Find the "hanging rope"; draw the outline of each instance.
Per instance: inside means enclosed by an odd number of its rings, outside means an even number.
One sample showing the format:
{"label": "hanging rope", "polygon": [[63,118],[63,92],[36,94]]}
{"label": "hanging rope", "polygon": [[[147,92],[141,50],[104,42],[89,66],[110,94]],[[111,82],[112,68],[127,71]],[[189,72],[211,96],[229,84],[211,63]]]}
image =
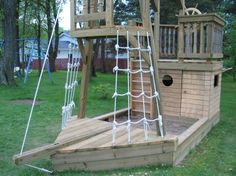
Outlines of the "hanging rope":
{"label": "hanging rope", "polygon": [[78,84],[77,80],[78,76],[78,70],[80,65],[80,61],[78,53],[78,49],[76,46],[72,46],[72,44],[70,44],[69,47],[69,55],[67,67],[67,76],[66,78],[65,89],[64,104],[62,108],[62,129],[65,128],[66,124],[68,120],[71,116],[74,108],[75,107],[74,98],[75,91],[76,87]]}
{"label": "hanging rope", "polygon": [[[46,63],[48,59],[49,51],[51,44],[52,44],[53,36],[55,32],[56,25],[58,21],[60,12],[62,8],[63,0],[61,0],[59,6],[57,13],[57,14],[52,31],[51,35],[49,40],[47,49],[43,64],[42,63],[42,67],[39,78],[35,92],[35,93],[29,116],[26,127],[24,135],[20,152],[20,155],[22,155],[24,150],[26,139],[28,134],[29,128],[31,122],[32,116],[36,101],[38,95],[39,87],[40,87],[43,74]],[[46,170],[48,169],[41,168],[31,165],[25,165],[27,166],[36,169],[40,170],[47,173],[51,173],[53,172]]]}
{"label": "hanging rope", "polygon": [[[148,139],[148,130],[150,129],[149,124],[149,123],[157,121],[159,122],[160,132],[160,133],[163,138],[163,130],[162,117],[160,113],[160,109],[159,106],[160,102],[160,98],[155,81],[154,69],[152,63],[152,56],[150,44],[150,37],[148,33],[147,34],[146,39],[147,37],[147,48],[145,49],[141,48],[140,41],[140,34],[141,33],[137,32],[137,48],[130,48],[129,45],[129,33],[128,31],[126,35],[127,41],[127,46],[125,47],[119,46],[119,31],[117,31],[117,42],[115,47],[116,51],[116,65],[113,70],[115,73],[115,91],[113,96],[114,100],[114,107],[113,130],[113,135],[112,139],[113,145],[115,144],[116,140],[116,130],[118,126],[127,125],[128,141],[129,145],[131,142],[131,127],[132,125],[136,125],[140,123],[143,123],[144,135],[145,140],[147,141]],[[118,123],[116,117],[117,119],[117,97],[124,97],[122,96],[127,96],[128,106],[128,116],[126,121],[121,123]],[[132,121],[131,118],[130,97],[136,98],[140,98],[140,96],[142,100],[143,118],[137,121]],[[145,98],[151,99],[154,98],[156,102],[158,115],[157,114],[157,118],[153,119],[148,119],[146,115]],[[138,74],[138,72],[140,76],[141,88],[141,93],[138,95],[133,95],[130,90],[130,78],[131,74]],[[153,84],[154,94],[149,96],[145,94],[144,85],[143,74],[145,74],[146,73],[150,73]],[[119,72],[125,72],[127,75],[127,92],[125,93],[118,93],[118,76]],[[138,51],[139,65],[139,69],[136,71],[132,71],[130,67],[130,51]],[[124,48],[127,52],[127,68],[125,69],[121,69],[118,67],[119,61],[119,50]],[[150,66],[148,71],[144,71],[143,69],[142,62],[143,62],[141,54],[143,52],[148,52]]]}

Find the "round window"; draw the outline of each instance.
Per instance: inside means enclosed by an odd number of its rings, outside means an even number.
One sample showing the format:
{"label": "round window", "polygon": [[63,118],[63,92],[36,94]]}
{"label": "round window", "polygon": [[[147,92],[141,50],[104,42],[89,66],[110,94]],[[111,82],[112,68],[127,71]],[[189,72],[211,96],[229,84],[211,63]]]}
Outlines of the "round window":
{"label": "round window", "polygon": [[171,86],[173,83],[173,78],[169,75],[164,75],[163,79],[162,80],[163,84],[166,86]]}

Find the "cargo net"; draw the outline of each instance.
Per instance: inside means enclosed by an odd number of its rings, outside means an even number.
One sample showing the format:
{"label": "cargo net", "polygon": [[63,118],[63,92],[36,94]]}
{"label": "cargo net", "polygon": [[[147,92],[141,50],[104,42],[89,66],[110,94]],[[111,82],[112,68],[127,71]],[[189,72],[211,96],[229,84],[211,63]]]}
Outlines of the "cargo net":
{"label": "cargo net", "polygon": [[[137,48],[131,48],[129,44],[129,31],[126,35],[127,42],[126,46],[119,46],[119,31],[117,31],[117,42],[115,46],[116,54],[116,66],[112,69],[115,74],[115,91],[113,96],[114,100],[114,107],[113,130],[113,136],[112,141],[114,146],[116,143],[116,131],[117,127],[122,126],[126,126],[127,128],[128,140],[129,145],[132,141],[131,136],[132,125],[136,125],[141,124],[144,130],[144,135],[145,141],[148,141],[148,132],[150,128],[149,124],[153,122],[158,122],[160,134],[163,138],[164,133],[163,132],[163,128],[162,115],[160,114],[160,110],[159,106],[160,102],[160,98],[155,81],[155,77],[154,70],[155,72],[152,62],[152,52],[150,44],[150,37],[148,31],[146,37],[147,48],[141,48],[141,38],[139,32],[137,32]],[[117,97],[123,97],[127,95],[128,107],[128,113],[127,120],[119,123],[117,120]],[[135,98],[142,98],[142,115],[141,119],[134,121],[131,117],[131,106],[130,101],[132,97]],[[141,85],[141,92],[138,96],[131,93],[130,86],[130,78],[132,74],[139,74],[140,78]],[[157,113],[157,117],[152,119],[148,118],[147,116],[145,104],[145,99],[154,99],[156,107]],[[127,74],[127,93],[118,93],[118,75],[123,72]],[[153,93],[149,96],[145,93],[144,86],[144,82],[143,78],[144,74],[150,74],[151,81],[153,84]],[[119,51],[124,49],[127,53],[127,68],[123,69],[119,68]],[[139,69],[132,71],[130,64],[131,59],[130,58],[130,53],[135,51],[137,53],[137,57],[139,65]],[[150,65],[148,70],[143,70],[142,62],[143,60],[142,55],[142,51],[147,53]]]}

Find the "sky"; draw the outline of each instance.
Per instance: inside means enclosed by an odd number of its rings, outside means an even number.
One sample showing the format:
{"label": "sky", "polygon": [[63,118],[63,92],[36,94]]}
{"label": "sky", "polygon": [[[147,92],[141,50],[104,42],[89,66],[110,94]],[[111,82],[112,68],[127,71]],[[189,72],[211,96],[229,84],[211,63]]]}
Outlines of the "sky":
{"label": "sky", "polygon": [[60,15],[60,27],[64,28],[64,30],[70,30],[70,5],[69,0],[66,0],[66,3],[64,4],[63,9]]}

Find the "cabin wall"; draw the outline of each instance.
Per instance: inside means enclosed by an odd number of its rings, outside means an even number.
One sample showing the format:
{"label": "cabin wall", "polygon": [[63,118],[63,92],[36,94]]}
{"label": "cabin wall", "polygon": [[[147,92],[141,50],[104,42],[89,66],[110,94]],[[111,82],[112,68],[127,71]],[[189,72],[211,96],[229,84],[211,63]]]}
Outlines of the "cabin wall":
{"label": "cabin wall", "polygon": [[[160,88],[162,105],[163,113],[164,116],[176,116],[180,117],[181,115],[181,103],[182,77],[182,70],[173,70],[167,69],[169,70],[164,69],[160,69],[159,71],[160,75]],[[163,79],[165,75],[168,75],[172,77],[173,78],[173,82],[172,85],[168,86],[164,85],[163,80]]]}
{"label": "cabin wall", "polygon": [[201,118],[208,117],[209,115],[209,106],[211,91],[211,86],[212,82],[211,78],[212,73],[210,72],[189,71],[183,71],[183,84],[182,95],[181,112],[181,116],[186,117],[197,118]]}
{"label": "cabin wall", "polygon": [[[177,63],[175,67],[173,64],[167,62],[164,65],[159,63],[160,82],[161,102],[162,100],[163,115],[166,116],[184,117],[201,119],[199,118],[211,118],[217,114],[220,110],[220,104],[221,80],[222,75],[221,73],[222,63],[220,62],[208,64],[204,64],[196,65],[196,63],[191,63],[185,64]],[[164,85],[163,80],[165,75],[169,75],[172,79],[173,83],[169,86]]]}

